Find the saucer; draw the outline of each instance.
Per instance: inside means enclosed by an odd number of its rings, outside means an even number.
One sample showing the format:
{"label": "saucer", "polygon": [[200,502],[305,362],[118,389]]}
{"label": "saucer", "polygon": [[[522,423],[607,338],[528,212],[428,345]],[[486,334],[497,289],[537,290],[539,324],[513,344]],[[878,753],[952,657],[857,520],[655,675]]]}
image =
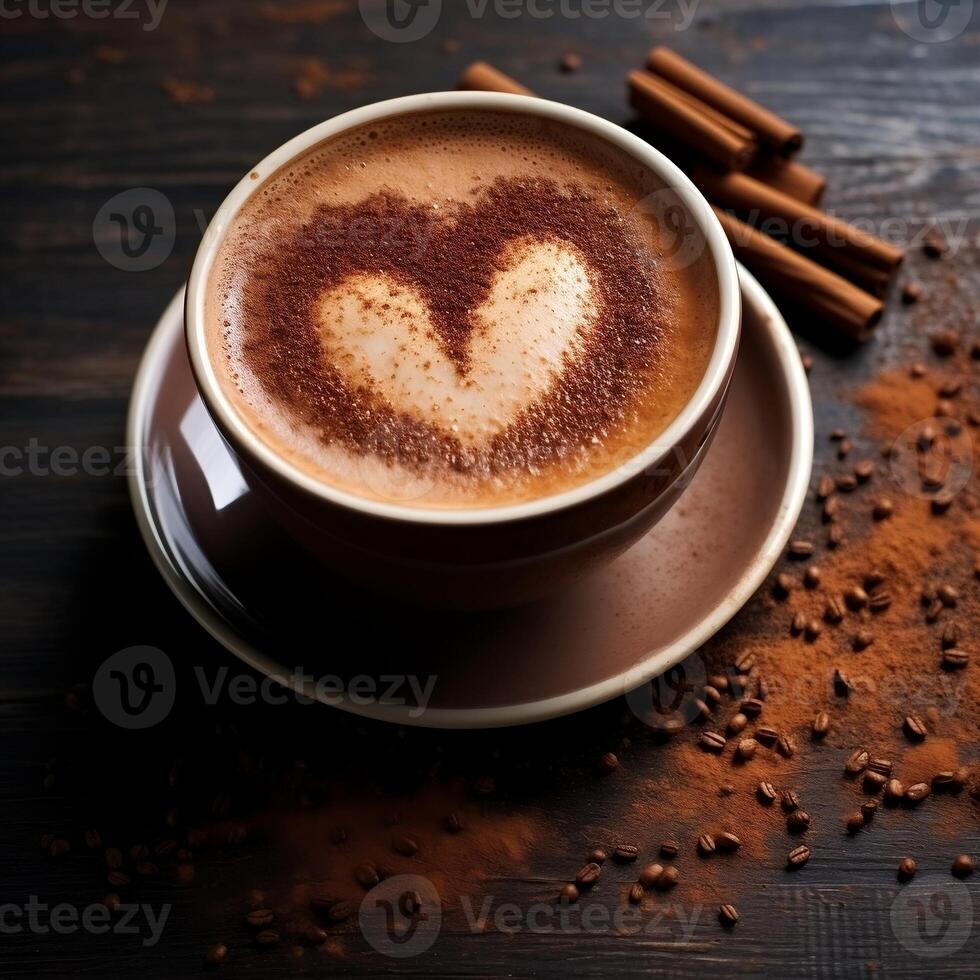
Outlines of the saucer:
{"label": "saucer", "polygon": [[[530,723],[578,711],[619,696],[664,672],[704,643],[742,607],[768,574],[788,541],[804,501],[812,463],[813,425],[808,385],[794,341],[780,313],[757,281],[740,265],[743,305],[741,348],[722,422],[703,464],[677,504],[647,536],[612,563],[553,598],[520,609],[474,614],[419,609],[365,592],[328,574],[265,516],[196,392],[182,332],[182,293],[171,302],[152,334],[136,377],[128,420],[128,439],[136,461],[129,478],[133,505],[144,541],[163,578],[194,618],[218,641],[253,668],[342,709],[395,723],[447,728],[479,728]],[[403,696],[382,696],[406,676],[432,692],[423,709]],[[332,680],[318,691],[297,676]]]}

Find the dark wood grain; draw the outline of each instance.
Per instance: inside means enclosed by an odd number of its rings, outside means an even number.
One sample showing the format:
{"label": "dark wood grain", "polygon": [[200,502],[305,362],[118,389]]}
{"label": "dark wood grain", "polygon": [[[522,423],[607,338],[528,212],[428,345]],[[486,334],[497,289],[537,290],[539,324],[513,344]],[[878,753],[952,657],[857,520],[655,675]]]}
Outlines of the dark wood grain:
{"label": "dark wood grain", "polygon": [[[829,175],[828,206],[849,219],[903,216],[909,235],[939,218],[962,230],[959,298],[946,315],[967,324],[980,303],[980,264],[976,259],[980,190],[980,23],[949,43],[919,45],[896,27],[889,2],[854,5],[744,1],[701,5],[689,30],[622,19],[472,19],[463,3],[448,2],[437,30],[416,44],[384,44],[363,26],[355,4],[318,23],[278,23],[259,17],[258,4],[230,0],[172,3],[155,32],[121,21],[15,19],[2,24],[0,202],[0,403],[5,447],[106,447],[117,461],[124,456],[124,416],[133,372],[156,317],[185,278],[203,226],[239,175],[289,136],[344,109],[409,92],[449,88],[462,65],[477,57],[491,61],[540,93],[624,122],[623,76],[654,39],[663,40],[802,126],[808,137],[806,161]],[[144,737],[126,736],[63,711],[62,695],[113,651],[137,642],[168,649],[186,673],[194,663],[233,663],[190,620],[160,581],[138,541],[123,476],[24,474],[0,477],[0,627],[3,639],[0,691],[0,902],[97,900],[103,889],[81,856],[56,864],[39,856],[35,842],[47,829],[78,833],[92,820],[159,805],[156,790],[167,755],[193,753],[213,740],[214,714],[199,703],[181,703],[181,721]],[[804,879],[747,863],[740,869],[741,922],[733,936],[720,931],[714,917],[719,895],[678,901],[699,920],[689,941],[681,941],[676,920],[651,936],[473,934],[455,924],[446,929],[431,954],[402,961],[385,960],[351,932],[343,961],[241,952],[223,970],[230,977],[312,974],[454,976],[705,976],[922,976],[933,964],[902,949],[889,926],[896,862],[913,844],[924,869],[948,868],[948,842],[921,837],[916,824],[895,822],[864,841],[860,850],[829,829],[816,839],[821,857]],[[536,777],[508,788],[504,800],[536,814],[554,829],[521,878],[492,882],[496,900],[527,903],[551,899],[591,843],[594,828],[614,830],[660,750],[651,742],[636,743],[616,779],[598,786],[588,763],[618,737],[621,705],[520,733],[404,736],[418,757],[502,758],[527,760]],[[148,886],[145,900],[175,903],[164,941],[149,950],[125,937],[26,935],[0,936],[0,976],[187,976],[199,970],[204,948],[231,928],[206,897],[246,888],[260,858],[228,856],[210,862],[193,890]],[[140,273],[117,270],[100,256],[93,242],[93,219],[109,197],[133,187],[155,188],[170,198],[175,216],[173,253],[157,268]],[[842,359],[811,345],[818,434],[838,424],[857,431],[860,418],[838,393],[920,343],[894,302],[874,344]],[[364,769],[383,771],[393,733],[321,712],[297,718],[222,709],[221,717],[254,734],[275,729],[274,745],[321,746],[335,733]],[[309,101],[297,98],[290,81],[299,58],[322,57],[339,82]],[[810,809],[829,828],[838,820],[834,772],[808,772]],[[167,76],[214,87],[210,103],[174,105],[160,88]],[[960,951],[937,962],[943,975],[975,975],[978,941],[975,935]],[[581,72],[561,75],[557,63],[566,49],[583,55]],[[126,61],[114,65],[96,56],[100,44],[123,49]],[[750,628],[761,612],[751,604],[727,629]],[[47,761],[58,759],[55,787],[41,789]],[[594,898],[615,908],[617,890],[609,888]],[[930,275],[913,252],[909,274]],[[980,851],[976,828],[961,847]],[[818,438],[818,457],[831,453],[825,438]],[[448,37],[460,43],[451,55],[442,46]]]}

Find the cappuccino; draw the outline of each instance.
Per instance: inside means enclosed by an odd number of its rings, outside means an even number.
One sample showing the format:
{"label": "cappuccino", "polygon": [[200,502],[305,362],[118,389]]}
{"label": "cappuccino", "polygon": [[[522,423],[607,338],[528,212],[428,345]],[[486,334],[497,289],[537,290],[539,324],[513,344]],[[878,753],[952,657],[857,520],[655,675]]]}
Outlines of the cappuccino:
{"label": "cappuccino", "polygon": [[334,136],[265,179],[236,217],[219,249],[206,296],[207,348],[222,389],[248,427],[278,455],[324,483],[359,496],[421,507],[468,508],[496,506],[543,498],[582,485],[625,463],[655,440],[688,402],[706,370],[720,317],[718,283],[702,235],[664,184],[625,152],[578,128],[529,115],[470,110],[405,115]]}

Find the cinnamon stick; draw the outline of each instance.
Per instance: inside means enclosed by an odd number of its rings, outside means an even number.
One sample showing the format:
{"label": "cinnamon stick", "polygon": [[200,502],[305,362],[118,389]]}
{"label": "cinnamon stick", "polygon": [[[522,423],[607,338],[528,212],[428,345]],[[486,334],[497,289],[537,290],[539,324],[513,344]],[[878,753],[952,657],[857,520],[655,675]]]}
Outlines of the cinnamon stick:
{"label": "cinnamon stick", "polygon": [[477,61],[468,66],[459,76],[457,80],[457,88],[463,90],[496,92],[531,96],[536,94],[512,78],[485,62]]}
{"label": "cinnamon stick", "polygon": [[661,78],[642,71],[631,71],[628,76],[629,102],[642,118],[667,135],[725,170],[744,170],[754,159],[758,149],[755,139],[717,121],[717,113],[694,97]]}
{"label": "cinnamon stick", "polygon": [[736,256],[765,286],[819,317],[851,340],[866,341],[881,317],[883,307],[881,301],[830,270],[821,266],[715,206],[714,210],[728,238]]}
{"label": "cinnamon stick", "polygon": [[826,177],[797,161],[768,155],[760,155],[747,172],[758,179],[787,194],[809,204],[816,206],[820,204],[826,187]]}
{"label": "cinnamon stick", "polygon": [[803,135],[797,127],[716,79],[672,50],[664,47],[656,47],[650,51],[647,61],[648,69],[752,131],[761,143],[787,157],[799,151],[803,144]]}
{"label": "cinnamon stick", "polygon": [[[885,284],[895,274],[903,258],[903,251],[883,240],[765,184],[746,174],[722,173],[703,166],[695,169],[692,178],[706,196],[714,202],[740,214],[752,213],[753,219],[761,222],[774,219],[786,225],[792,247],[804,249],[815,258],[844,272],[875,283],[884,278]],[[868,269],[866,276],[861,269]]]}

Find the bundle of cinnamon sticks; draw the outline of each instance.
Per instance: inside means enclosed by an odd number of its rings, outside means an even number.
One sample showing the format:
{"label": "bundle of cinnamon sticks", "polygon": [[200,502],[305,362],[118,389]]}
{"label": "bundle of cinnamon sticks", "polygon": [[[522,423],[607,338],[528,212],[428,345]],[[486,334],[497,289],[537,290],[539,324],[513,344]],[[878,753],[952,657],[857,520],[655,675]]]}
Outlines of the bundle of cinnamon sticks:
{"label": "bundle of cinnamon sticks", "polygon": [[[629,103],[652,131],[652,137],[687,173],[712,204],[737,257],[773,292],[798,305],[852,340],[867,340],[882,315],[882,299],[902,260],[902,250],[819,209],[826,179],[796,159],[805,139],[798,128],[709,75],[671,50],[659,46],[650,52],[645,69],[627,74]],[[530,95],[529,89],[483,62],[468,67],[459,78],[458,88]]]}

